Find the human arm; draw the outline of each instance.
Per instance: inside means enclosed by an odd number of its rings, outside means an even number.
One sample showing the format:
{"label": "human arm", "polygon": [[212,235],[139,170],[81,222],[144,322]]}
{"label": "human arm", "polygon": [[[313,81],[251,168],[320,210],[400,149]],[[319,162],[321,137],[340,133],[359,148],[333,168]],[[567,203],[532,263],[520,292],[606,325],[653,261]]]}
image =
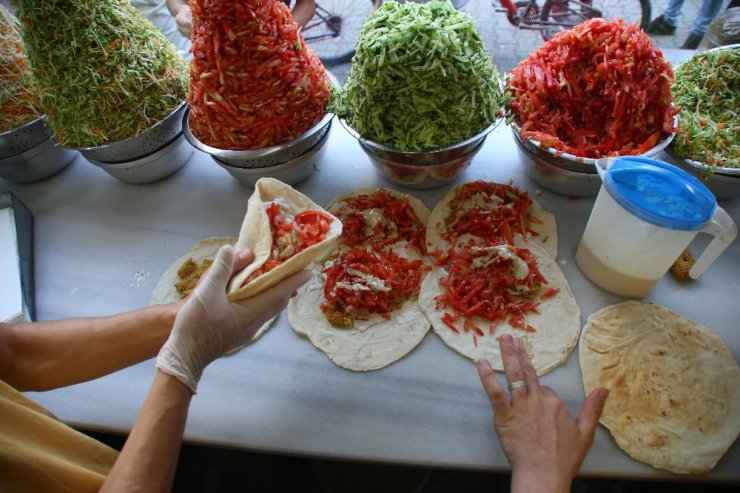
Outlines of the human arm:
{"label": "human arm", "polygon": [[188,0],[167,0],[167,7],[171,14],[175,19],[178,30],[184,37],[190,39],[192,27],[192,15]]}
{"label": "human arm", "polygon": [[138,418],[118,458],[100,491],[106,492],[169,491],[174,477],[180,445],[190,402],[204,368],[214,360],[251,340],[262,325],[285,307],[293,292],[310,278],[308,271],[303,271],[284,280],[272,288],[252,298],[237,302],[229,302],[226,296],[226,287],[233,273],[245,267],[251,260],[251,254],[234,254],[232,246],[221,248],[205,276],[179,312],[170,336],[157,357],[155,378]]}
{"label": "human arm", "polygon": [[292,14],[293,20],[297,23],[299,27],[305,27],[314,15],[316,8],[315,0],[297,0],[292,10]]}
{"label": "human arm", "polygon": [[0,324],[0,378],[21,391],[32,390],[36,391],[57,388],[97,378],[155,356],[169,335],[181,302],[167,305],[158,305],[113,316],[83,318],[43,322],[8,324]]}
{"label": "human arm", "polygon": [[570,490],[571,481],[578,471],[592,444],[596,427],[608,395],[608,390],[602,387],[594,389],[586,399],[575,421],[566,406],[553,390],[539,384],[538,378],[520,339],[504,334],[499,340],[507,383],[524,381],[526,386],[511,390],[511,401],[507,398],[502,386],[487,360],[483,359],[478,362],[478,373],[493,408],[495,429],[504,452],[512,467],[511,493],[535,491],[542,492],[566,492]]}

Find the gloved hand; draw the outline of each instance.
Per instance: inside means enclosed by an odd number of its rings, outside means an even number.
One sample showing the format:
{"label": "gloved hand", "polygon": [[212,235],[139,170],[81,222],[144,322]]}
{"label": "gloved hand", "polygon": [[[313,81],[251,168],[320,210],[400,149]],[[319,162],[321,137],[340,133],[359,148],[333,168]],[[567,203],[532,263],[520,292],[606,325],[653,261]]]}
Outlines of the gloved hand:
{"label": "gloved hand", "polygon": [[237,257],[232,246],[223,246],[219,251],[207,273],[179,311],[170,335],[157,356],[156,365],[159,369],[179,379],[195,393],[204,368],[214,360],[235,349],[248,343],[263,324],[282,310],[287,304],[292,294],[310,278],[310,273],[304,270],[282,281],[272,288],[254,297],[237,302],[228,301],[226,287],[235,270],[242,269],[245,265],[235,266]]}

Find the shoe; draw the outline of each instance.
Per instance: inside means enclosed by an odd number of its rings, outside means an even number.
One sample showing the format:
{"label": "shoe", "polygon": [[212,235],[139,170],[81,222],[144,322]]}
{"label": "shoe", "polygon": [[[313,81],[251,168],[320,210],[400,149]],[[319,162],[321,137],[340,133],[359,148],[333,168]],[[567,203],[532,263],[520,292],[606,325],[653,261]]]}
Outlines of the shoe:
{"label": "shoe", "polygon": [[652,21],[648,26],[645,31],[646,33],[656,35],[673,35],[676,30],[676,26],[673,26],[667,23],[662,15]]}
{"label": "shoe", "polygon": [[697,48],[704,36],[694,34],[690,34],[684,43],[681,47],[683,49],[689,49],[693,50]]}

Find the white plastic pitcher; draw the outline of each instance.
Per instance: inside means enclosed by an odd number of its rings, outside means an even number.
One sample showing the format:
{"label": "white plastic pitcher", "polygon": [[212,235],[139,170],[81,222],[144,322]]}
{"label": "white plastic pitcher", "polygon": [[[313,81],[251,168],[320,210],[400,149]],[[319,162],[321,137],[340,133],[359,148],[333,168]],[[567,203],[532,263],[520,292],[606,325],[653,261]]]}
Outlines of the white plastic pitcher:
{"label": "white plastic pitcher", "polygon": [[699,278],[737,236],[737,227],[726,211],[717,205],[715,197],[700,181],[677,167],[652,159],[636,157],[621,157],[597,160],[596,165],[602,184],[575,257],[577,265],[592,282],[617,295],[639,298],[648,294],[700,231],[715,236],[689,272],[690,278]]}

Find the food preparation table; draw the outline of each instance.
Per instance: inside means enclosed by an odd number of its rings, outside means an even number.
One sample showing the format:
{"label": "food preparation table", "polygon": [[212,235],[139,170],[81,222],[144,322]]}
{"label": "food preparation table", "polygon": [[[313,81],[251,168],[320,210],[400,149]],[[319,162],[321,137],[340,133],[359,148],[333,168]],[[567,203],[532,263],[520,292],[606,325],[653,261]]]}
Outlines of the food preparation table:
{"label": "food preparation table", "polygon": [[[281,453],[405,464],[487,470],[509,469],[492,426],[490,405],[479,383],[474,363],[447,348],[432,330],[410,355],[384,369],[359,374],[336,367],[325,355],[292,331],[283,312],[269,332],[251,347],[208,366],[192,403],[185,433],[185,442]],[[35,223],[35,281],[38,320],[113,314],[147,305],[150,292],[167,266],[203,237],[238,235],[251,189],[242,186],[204,154],[197,151],[180,171],[165,180],[147,185],[126,185],[79,157],[62,173],[32,185],[15,185],[0,180],[0,190],[11,189],[33,212]],[[624,301],[592,285],[581,273],[572,259],[595,198],[568,198],[544,190],[524,175],[509,128],[501,124],[490,134],[479,154],[455,183],[477,179],[508,182],[526,190],[558,219],[559,261],[581,309],[581,319],[607,305]],[[151,360],[81,385],[29,395],[69,424],[85,429],[121,433],[130,431],[152,379],[155,361]],[[645,301],[659,303],[719,332],[737,361],[740,357],[740,307],[740,241],[736,241],[699,281],[679,283],[668,274]],[[392,185],[373,168],[355,140],[335,119],[325,157],[311,178],[295,187],[322,205],[333,197],[360,187],[390,187],[410,192],[432,208],[451,186],[417,192]],[[580,472],[586,476],[683,479],[633,460],[618,448],[606,429],[599,425],[594,445]],[[540,378],[557,391],[574,414],[585,397],[576,347],[565,364]],[[736,443],[711,473],[697,479],[704,481],[740,481],[740,444]],[[720,203],[740,224],[740,199]]]}

